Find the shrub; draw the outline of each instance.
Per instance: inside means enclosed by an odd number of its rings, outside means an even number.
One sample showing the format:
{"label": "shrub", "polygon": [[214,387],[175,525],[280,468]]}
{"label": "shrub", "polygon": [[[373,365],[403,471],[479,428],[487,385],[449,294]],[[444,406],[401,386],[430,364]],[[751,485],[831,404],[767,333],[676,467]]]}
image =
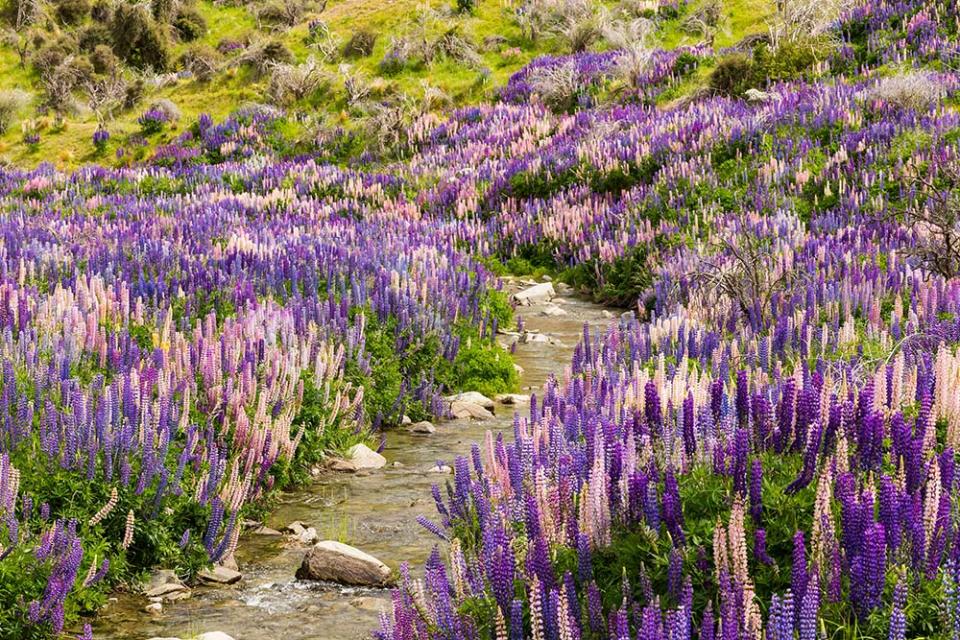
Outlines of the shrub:
{"label": "shrub", "polygon": [[120,4],[117,8],[111,24],[114,51],[122,60],[135,67],[142,69],[150,68],[156,71],[163,71],[169,66],[169,45],[166,38],[154,19],[143,6]]}
{"label": "shrub", "polygon": [[473,12],[476,6],[476,0],[456,0],[456,9],[458,13],[465,14],[469,14]]}
{"label": "shrub", "polygon": [[99,46],[112,44],[112,34],[107,24],[95,22],[89,25],[80,31],[78,39],[78,45],[80,50],[86,52],[91,52]]}
{"label": "shrub", "polygon": [[720,94],[731,96],[740,96],[749,86],[753,71],[753,62],[749,56],[742,54],[731,54],[720,60],[710,75],[709,82],[711,89]]}
{"label": "shrub", "polygon": [[393,75],[398,73],[404,69],[410,61],[412,48],[408,40],[401,38],[393,39],[387,51],[378,65],[381,73],[385,75]]}
{"label": "shrub", "polygon": [[866,92],[867,99],[875,103],[890,104],[903,109],[910,109],[922,113],[928,111],[942,100],[946,92],[942,82],[932,72],[922,71],[911,71],[884,78]]}
{"label": "shrub", "polygon": [[550,108],[557,111],[572,111],[577,105],[580,97],[585,89],[573,61],[562,64],[539,68],[530,74],[529,81],[533,94],[537,95]]}
{"label": "shrub", "polygon": [[267,24],[288,27],[294,26],[302,21],[304,16],[305,10],[304,5],[302,0],[272,0],[256,10],[256,16],[259,22]]}
{"label": "shrub", "polygon": [[89,0],[58,0],[55,6],[55,15],[60,22],[66,25],[76,25],[80,23],[89,15],[91,8]]}
{"label": "shrub", "polygon": [[111,21],[113,16],[113,4],[108,0],[96,0],[91,7],[91,18],[98,23],[105,25]]}
{"label": "shrub", "polygon": [[372,53],[377,39],[377,35],[369,30],[362,29],[355,32],[344,46],[343,53],[344,57],[349,58],[358,58],[368,56]]}
{"label": "shrub", "polygon": [[15,89],[0,92],[0,134],[6,133],[14,123],[19,113],[26,107],[29,102],[29,95],[23,91]]}
{"label": "shrub", "polygon": [[145,97],[146,91],[145,81],[138,76],[134,81],[129,84],[126,89],[123,100],[123,108],[127,110],[133,109],[141,103]]}
{"label": "shrub", "polygon": [[90,60],[96,73],[103,75],[112,75],[116,73],[120,63],[110,46],[104,45],[97,45],[90,56]]}
{"label": "shrub", "polygon": [[774,48],[762,42],[756,46],[753,53],[753,67],[752,78],[755,85],[796,79],[801,77],[814,66],[818,58],[817,52],[822,46],[817,40],[808,39],[804,40],[790,40],[781,42]]}
{"label": "shrub", "polygon": [[220,68],[222,57],[218,51],[206,45],[198,45],[190,48],[181,56],[180,65],[183,69],[191,73],[199,82],[209,82],[216,74]]}
{"label": "shrub", "polygon": [[311,57],[302,64],[294,65],[280,63],[276,64],[271,68],[267,94],[272,103],[279,105],[287,105],[307,98],[332,83],[332,76],[322,68],[315,58]]}
{"label": "shrub", "polygon": [[272,40],[260,40],[250,43],[241,55],[237,58],[238,63],[251,65],[258,75],[266,74],[274,64],[283,63],[293,63],[294,57],[292,53],[282,41],[270,39]]}
{"label": "shrub", "polygon": [[31,60],[33,67],[40,72],[48,71],[62,64],[67,58],[77,53],[78,49],[76,41],[71,37],[66,34],[54,40],[48,41],[40,41],[40,45],[36,47],[37,51],[32,57]]}
{"label": "shrub", "polygon": [[200,13],[193,7],[190,7],[179,10],[173,22],[173,28],[179,39],[185,42],[192,42],[204,36],[207,31],[207,25],[206,21]]}

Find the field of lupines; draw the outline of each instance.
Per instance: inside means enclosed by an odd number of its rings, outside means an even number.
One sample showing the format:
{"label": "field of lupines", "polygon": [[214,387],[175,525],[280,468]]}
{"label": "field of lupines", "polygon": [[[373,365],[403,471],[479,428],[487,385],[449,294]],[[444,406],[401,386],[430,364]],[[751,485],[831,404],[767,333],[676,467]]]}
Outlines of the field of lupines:
{"label": "field of lupines", "polygon": [[[498,262],[549,267],[603,299],[637,307],[637,318],[584,337],[568,370],[546,387],[510,435],[493,434],[457,464],[451,486],[434,491],[440,522],[422,522],[450,545],[446,561],[437,550],[420,580],[405,568],[378,638],[659,639],[960,637],[960,518],[954,453],[960,443],[960,282],[929,255],[937,229],[911,221],[907,211],[934,207],[960,161],[958,10],[952,2],[865,0],[833,27],[844,43],[810,80],[772,85],[762,101],[710,96],[661,107],[655,102],[711,53],[702,47],[654,54],[642,91],[609,102],[598,98],[617,53],[541,59],[513,78],[495,103],[417,121],[402,160],[344,168],[325,163],[329,140],[319,156],[285,159],[279,113],[251,110],[218,125],[205,118],[144,166],[59,173],[48,168],[0,173],[0,300],[3,419],[0,429],[0,628],[6,638],[61,634],[65,621],[96,607],[108,589],[155,564],[191,571],[231,554],[242,517],[330,451],[370,437],[367,426],[444,413],[440,393],[456,387],[494,392],[514,385],[514,369],[493,338],[511,314],[490,267]],[[540,99],[528,79],[537,68],[572,64],[584,82],[576,100],[559,111]],[[901,99],[891,65],[927,65],[918,75],[937,90],[920,103]]]}

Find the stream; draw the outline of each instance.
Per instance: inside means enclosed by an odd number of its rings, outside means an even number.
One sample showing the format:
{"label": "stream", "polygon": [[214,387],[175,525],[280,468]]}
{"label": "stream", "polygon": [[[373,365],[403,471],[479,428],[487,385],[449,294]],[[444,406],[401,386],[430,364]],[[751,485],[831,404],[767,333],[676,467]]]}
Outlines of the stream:
{"label": "stream", "polygon": [[[190,599],[164,604],[162,613],[154,616],[144,612],[145,598],[137,594],[119,593],[95,619],[94,638],[109,640],[140,640],[161,636],[186,638],[210,631],[223,631],[238,640],[346,640],[366,638],[377,628],[380,611],[390,608],[389,589],[348,588],[337,584],[296,580],[294,576],[308,547],[285,538],[244,533],[235,555],[244,578],[233,586],[195,587]],[[451,475],[428,471],[440,462],[451,465],[457,455],[469,455],[471,443],[482,442],[487,430],[512,432],[514,411],[527,412],[528,405],[505,406],[498,403],[494,419],[437,421],[435,434],[414,435],[401,428],[388,431],[382,453],[388,461],[384,469],[358,474],[325,473],[311,483],[281,495],[264,525],[278,530],[296,520],[315,527],[321,539],[340,540],[374,556],[395,569],[406,560],[415,576],[420,574],[433,547],[441,542],[415,521],[421,514],[438,521],[430,486],[448,481]],[[550,375],[562,377],[585,325],[604,327],[612,321],[602,306],[568,295],[552,301],[567,314],[546,316],[544,304],[517,308],[526,330],[547,335],[552,341],[517,343],[514,359],[521,368],[521,394],[536,394]],[[505,282],[511,292],[518,289],[517,283]],[[500,335],[502,344],[517,339]]]}

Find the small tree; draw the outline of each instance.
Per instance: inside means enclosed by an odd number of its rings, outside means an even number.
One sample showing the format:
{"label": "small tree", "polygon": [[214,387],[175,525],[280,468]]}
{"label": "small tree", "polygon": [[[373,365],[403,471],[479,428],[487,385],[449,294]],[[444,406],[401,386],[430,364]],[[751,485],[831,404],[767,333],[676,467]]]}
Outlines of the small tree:
{"label": "small tree", "polygon": [[792,291],[802,278],[801,273],[781,260],[776,239],[749,230],[727,237],[722,237],[714,241],[712,255],[702,257],[698,271],[694,275],[693,280],[699,287],[712,291],[730,300],[755,327],[769,327],[773,319],[775,299]]}
{"label": "small tree", "polygon": [[916,243],[905,250],[927,271],[948,279],[960,276],[960,160],[953,158],[927,172],[916,166],[908,176],[917,186],[917,199],[905,209],[904,222],[917,233]]}

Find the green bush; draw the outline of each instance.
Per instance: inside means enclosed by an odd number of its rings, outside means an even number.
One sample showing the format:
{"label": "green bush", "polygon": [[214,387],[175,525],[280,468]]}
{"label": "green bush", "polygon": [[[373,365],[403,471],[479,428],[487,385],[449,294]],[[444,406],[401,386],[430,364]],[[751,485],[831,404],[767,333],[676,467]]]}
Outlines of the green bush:
{"label": "green bush", "polygon": [[92,52],[99,46],[105,45],[112,48],[113,37],[108,24],[99,22],[95,22],[90,24],[81,30],[78,37],[78,45],[80,50],[86,52]]}
{"label": "green bush", "polygon": [[720,94],[730,96],[741,96],[751,85],[751,79],[753,75],[753,60],[745,54],[735,53],[722,58],[711,73],[709,79],[710,88]]}
{"label": "green bush", "polygon": [[201,38],[207,33],[207,25],[206,21],[200,13],[193,7],[188,7],[179,10],[173,22],[173,26],[174,30],[180,39],[185,42],[192,42]]}
{"label": "green bush", "polygon": [[377,38],[376,34],[366,29],[362,29],[353,33],[351,37],[344,46],[343,55],[346,58],[358,58],[368,56],[373,53]]}
{"label": "green bush", "polygon": [[169,44],[164,34],[148,11],[141,6],[121,4],[116,9],[111,26],[114,50],[118,57],[133,66],[141,69],[150,68],[156,71],[165,71],[169,65],[170,59]]}
{"label": "green bush", "polygon": [[755,85],[762,85],[772,82],[792,80],[800,78],[814,66],[818,59],[818,53],[823,46],[816,40],[805,40],[803,41],[787,41],[774,48],[765,43],[758,44],[753,53],[753,67],[752,78]]}
{"label": "green bush", "polygon": [[63,25],[75,25],[79,24],[89,15],[91,8],[89,0],[58,0],[54,7],[56,17]]}
{"label": "green bush", "polygon": [[112,75],[118,70],[120,62],[114,53],[111,47],[104,45],[97,45],[90,56],[90,60],[96,73],[107,76]]}

